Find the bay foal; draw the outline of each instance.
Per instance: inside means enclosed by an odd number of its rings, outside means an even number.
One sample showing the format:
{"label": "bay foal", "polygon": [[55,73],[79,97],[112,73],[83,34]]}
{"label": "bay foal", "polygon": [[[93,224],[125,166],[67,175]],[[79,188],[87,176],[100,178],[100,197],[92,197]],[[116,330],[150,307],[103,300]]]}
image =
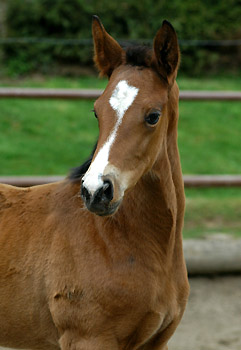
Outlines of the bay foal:
{"label": "bay foal", "polygon": [[98,18],[93,17],[93,33],[95,48],[95,62],[101,74],[109,77],[109,82],[104,92],[96,102],[94,108],[100,130],[97,146],[90,160],[76,170],[63,182],[28,188],[18,188],[6,185],[0,187],[0,345],[9,347],[31,349],[94,350],[165,350],[167,342],[179,323],[185,308],[189,290],[182,248],[182,232],[184,209],[184,191],[177,145],[178,87],[175,81],[179,60],[179,49],[175,31],[168,22],[164,21],[154,40],[154,50],[143,48],[129,48],[125,52],[105,30]]}

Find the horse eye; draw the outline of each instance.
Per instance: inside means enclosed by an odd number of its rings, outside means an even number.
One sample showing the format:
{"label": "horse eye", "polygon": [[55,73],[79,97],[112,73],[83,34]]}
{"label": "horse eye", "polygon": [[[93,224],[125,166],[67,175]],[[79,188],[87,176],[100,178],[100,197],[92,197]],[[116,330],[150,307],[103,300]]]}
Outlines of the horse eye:
{"label": "horse eye", "polygon": [[158,112],[153,112],[149,114],[145,119],[145,120],[149,125],[153,125],[157,124],[157,121],[158,123],[160,117],[160,113]]}

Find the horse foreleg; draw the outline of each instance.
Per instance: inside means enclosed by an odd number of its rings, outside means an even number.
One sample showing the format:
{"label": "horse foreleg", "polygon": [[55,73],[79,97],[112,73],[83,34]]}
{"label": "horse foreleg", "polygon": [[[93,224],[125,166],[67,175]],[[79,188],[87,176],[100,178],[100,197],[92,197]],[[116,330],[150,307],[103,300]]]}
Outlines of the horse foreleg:
{"label": "horse foreleg", "polygon": [[113,335],[107,334],[99,336],[84,336],[86,335],[80,336],[77,331],[66,331],[61,337],[59,342],[60,344],[61,350],[119,350],[119,347],[117,341]]}
{"label": "horse foreleg", "polygon": [[178,325],[180,321],[180,317],[179,317],[175,319],[164,329],[164,330],[158,333],[147,342],[146,344],[139,348],[139,350],[168,350],[168,348],[167,344],[169,340],[175,331],[177,326]]}
{"label": "horse foreleg", "polygon": [[168,350],[168,347],[166,343],[165,344],[151,345],[149,344],[144,346],[139,349],[141,350]]}

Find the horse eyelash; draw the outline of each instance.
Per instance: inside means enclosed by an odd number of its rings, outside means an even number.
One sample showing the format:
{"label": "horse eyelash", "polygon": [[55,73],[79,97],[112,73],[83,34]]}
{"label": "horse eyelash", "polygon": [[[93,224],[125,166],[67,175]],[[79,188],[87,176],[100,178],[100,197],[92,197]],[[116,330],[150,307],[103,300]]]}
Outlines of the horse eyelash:
{"label": "horse eyelash", "polygon": [[93,112],[96,118],[97,120],[98,118],[97,114],[95,110],[95,109],[92,109],[91,112]]}

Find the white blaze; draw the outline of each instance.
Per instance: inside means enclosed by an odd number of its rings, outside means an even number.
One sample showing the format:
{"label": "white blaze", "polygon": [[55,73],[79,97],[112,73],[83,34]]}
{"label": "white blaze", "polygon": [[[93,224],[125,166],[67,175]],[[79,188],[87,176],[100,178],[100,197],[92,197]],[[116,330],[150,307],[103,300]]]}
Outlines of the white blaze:
{"label": "white blaze", "polygon": [[111,106],[116,112],[117,120],[115,125],[107,140],[98,153],[84,177],[84,185],[88,190],[92,194],[99,188],[103,185],[102,177],[104,173],[104,170],[108,164],[109,158],[110,149],[114,142],[116,137],[117,131],[122,122],[124,114],[127,110],[132,104],[134,100],[138,93],[139,89],[135,87],[128,85],[127,81],[121,80],[117,85],[114,90],[109,102]]}

